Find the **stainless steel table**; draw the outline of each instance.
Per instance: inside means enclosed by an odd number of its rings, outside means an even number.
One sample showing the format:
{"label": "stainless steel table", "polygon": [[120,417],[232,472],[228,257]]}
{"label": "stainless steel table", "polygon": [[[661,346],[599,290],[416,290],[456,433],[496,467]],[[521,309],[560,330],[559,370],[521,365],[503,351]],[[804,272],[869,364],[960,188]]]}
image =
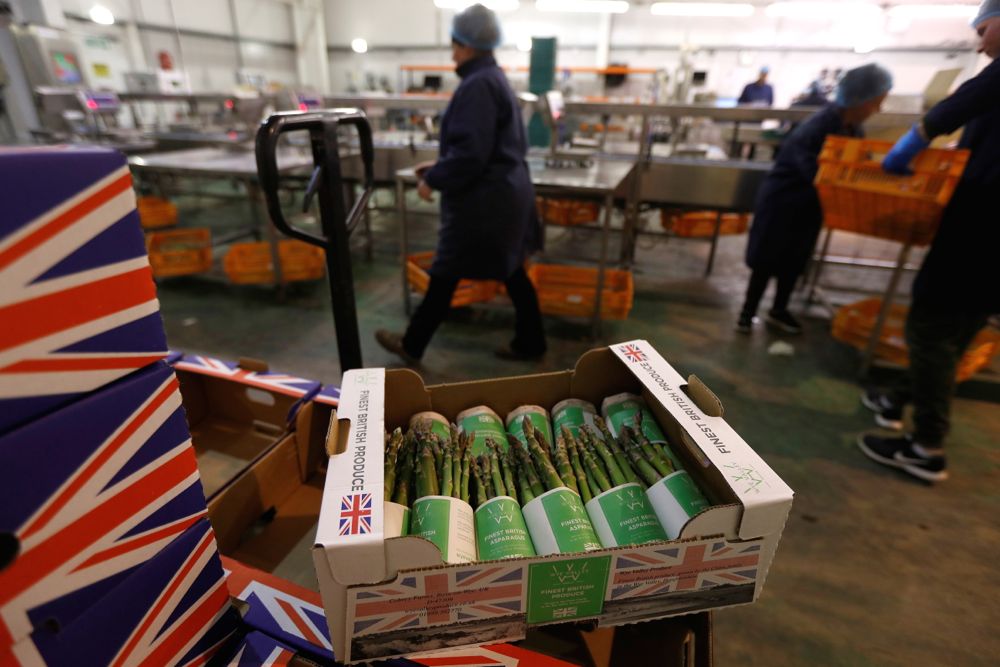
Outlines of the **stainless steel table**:
{"label": "stainless steel table", "polygon": [[[597,281],[594,311],[592,317],[592,330],[595,337],[600,335],[602,295],[605,278],[604,274],[607,263],[608,241],[611,229],[611,219],[615,198],[626,198],[635,167],[631,162],[598,160],[586,167],[555,168],[546,166],[543,161],[532,157],[528,162],[536,194],[543,196],[564,197],[602,201],[604,209],[602,219],[600,255],[597,268]],[[415,186],[418,180],[413,167],[396,171],[396,199],[401,231],[402,273],[404,304],[407,315],[411,313],[410,291],[406,275],[406,259],[408,252],[407,210],[405,200],[405,188]]]}
{"label": "stainless steel table", "polygon": [[[260,212],[265,205],[258,178],[256,158],[252,150],[229,150],[217,148],[200,148],[194,149],[147,154],[130,157],[129,164],[134,173],[151,176],[163,192],[161,176],[185,177],[209,180],[237,180],[243,184],[250,204],[252,223],[250,227],[215,241],[212,245],[222,245],[250,236],[258,237],[265,236],[270,245],[276,287],[281,289],[284,284],[278,250],[278,238],[275,230],[267,221],[266,213],[262,216]],[[282,174],[310,174],[313,164],[312,154],[295,150],[286,150],[278,154],[278,167]]]}

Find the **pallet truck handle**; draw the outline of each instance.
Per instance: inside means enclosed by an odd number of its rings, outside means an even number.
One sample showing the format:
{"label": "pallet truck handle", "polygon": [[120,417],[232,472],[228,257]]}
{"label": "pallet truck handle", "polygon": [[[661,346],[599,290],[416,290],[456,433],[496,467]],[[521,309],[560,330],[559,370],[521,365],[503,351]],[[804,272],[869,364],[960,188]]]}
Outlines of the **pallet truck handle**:
{"label": "pallet truck handle", "polygon": [[[260,184],[272,222],[285,235],[329,250],[332,239],[302,230],[289,223],[283,213],[278,192],[280,173],[277,161],[277,150],[280,137],[285,132],[308,130],[312,144],[325,141],[325,146],[332,149],[336,159],[337,129],[340,124],[354,125],[358,133],[364,172],[363,191],[344,221],[349,233],[356,227],[367,205],[374,186],[373,164],[374,152],[371,129],[363,112],[356,109],[336,109],[316,112],[286,112],[273,115],[264,121],[257,132],[255,150]],[[319,164],[316,169],[327,169],[327,165]],[[319,173],[314,172],[314,181]]]}

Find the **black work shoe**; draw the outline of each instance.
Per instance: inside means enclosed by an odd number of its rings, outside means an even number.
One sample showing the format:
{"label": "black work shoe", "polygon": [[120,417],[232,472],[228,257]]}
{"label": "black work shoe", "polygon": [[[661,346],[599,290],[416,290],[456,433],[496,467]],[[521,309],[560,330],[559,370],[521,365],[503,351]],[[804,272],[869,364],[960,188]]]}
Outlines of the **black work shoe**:
{"label": "black work shoe", "polygon": [[903,414],[903,406],[895,404],[887,394],[876,389],[868,389],[861,395],[861,401],[863,405],[874,412],[876,424],[884,428],[901,431],[904,426],[902,418]]}
{"label": "black work shoe", "polygon": [[495,356],[501,359],[516,361],[538,361],[545,355],[545,351],[530,353],[521,352],[508,344],[499,347],[494,350]]}
{"label": "black work shoe", "polygon": [[403,345],[403,335],[383,329],[380,329],[375,332],[375,339],[384,349],[397,355],[410,365],[419,365],[420,359],[409,354],[405,349]]}
{"label": "black work shoe", "polygon": [[735,327],[736,331],[743,334],[750,334],[752,331],[753,325],[755,318],[751,315],[743,313],[742,312]]}
{"label": "black work shoe", "polygon": [[778,311],[770,310],[766,317],[766,322],[770,325],[775,327],[787,333],[796,335],[802,333],[803,329],[800,323],[787,311]]}
{"label": "black work shoe", "polygon": [[887,437],[871,434],[864,434],[858,437],[857,445],[867,457],[883,465],[900,469],[919,479],[930,482],[938,482],[947,479],[946,460],[943,455],[924,456],[914,450],[914,443],[910,435]]}

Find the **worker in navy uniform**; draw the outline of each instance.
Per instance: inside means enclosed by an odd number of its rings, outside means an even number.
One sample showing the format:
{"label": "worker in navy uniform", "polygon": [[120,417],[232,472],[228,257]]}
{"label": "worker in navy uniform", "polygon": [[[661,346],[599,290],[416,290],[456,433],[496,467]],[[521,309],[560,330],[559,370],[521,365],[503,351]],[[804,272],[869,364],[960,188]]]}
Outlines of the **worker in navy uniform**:
{"label": "worker in navy uniform", "polygon": [[862,435],[857,442],[863,453],[877,462],[900,469],[924,481],[937,482],[948,478],[943,444],[950,427],[950,405],[955,383],[956,367],[965,349],[994,313],[1000,312],[1000,274],[997,251],[1000,246],[1000,216],[996,204],[1000,186],[1000,59],[1000,0],[985,0],[972,24],[980,39],[979,51],[986,54],[993,62],[928,112],[895,146],[882,163],[890,173],[907,173],[911,160],[936,137],[964,128],[959,145],[972,153],[912,287],[912,301],[904,329],[910,363],[902,384],[893,392],[866,391],[862,402],[876,413],[876,422],[885,427],[903,430],[902,412],[905,403],[913,402],[913,431],[902,436]]}
{"label": "worker in navy uniform", "polygon": [[828,135],[839,135],[853,137],[863,136],[862,123],[879,109],[892,85],[892,75],[877,64],[868,64],[846,72],[838,86],[835,102],[810,117],[793,130],[780,147],[774,166],[768,174],[758,194],[745,259],[752,272],[736,329],[750,334],[759,304],[771,279],[776,279],[776,293],[766,321],[771,325],[790,334],[802,333],[802,325],[789,313],[788,305],[794,287],[812,254],[822,225],[822,211],[818,194],[813,184],[818,168],[818,157]]}
{"label": "worker in navy uniform", "polygon": [[494,12],[477,3],[455,15],[452,25],[452,53],[460,83],[445,110],[441,124],[439,156],[432,166],[418,169],[418,195],[430,202],[436,189],[440,194],[440,230],[428,290],[403,335],[383,330],[376,331],[376,341],[411,364],[420,360],[437,327],[446,319],[452,298],[460,279],[490,279],[502,281],[515,308],[515,336],[510,343],[495,350],[499,357],[513,359],[536,359],[547,351],[537,295],[524,269],[525,258],[542,246],[542,230],[535,206],[535,196],[526,160],[527,142],[518,102],[505,76],[492,55],[501,40],[500,24]]}
{"label": "worker in navy uniform", "polygon": [[737,104],[745,105],[772,106],[774,101],[774,94],[773,87],[766,81],[770,70],[767,66],[760,68],[758,79],[746,85],[742,91]]}

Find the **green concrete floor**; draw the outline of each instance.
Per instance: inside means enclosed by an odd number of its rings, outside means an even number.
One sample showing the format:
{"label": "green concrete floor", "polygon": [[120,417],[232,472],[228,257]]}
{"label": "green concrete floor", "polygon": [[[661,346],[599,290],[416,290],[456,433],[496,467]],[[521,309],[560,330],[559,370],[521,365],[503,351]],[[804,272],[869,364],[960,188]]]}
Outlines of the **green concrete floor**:
{"label": "green concrete floor", "polygon": [[[589,347],[635,338],[649,339],[682,373],[696,373],[720,396],[729,422],[796,491],[796,499],[761,599],[754,605],[716,612],[715,654],[719,665],[995,665],[1000,649],[997,555],[1000,551],[1000,384],[980,380],[963,384],[954,403],[954,430],[948,448],[951,480],[932,488],[869,462],[854,448],[856,434],[873,426],[870,414],[858,403],[857,352],[831,339],[826,319],[807,318],[805,336],[783,339],[795,347],[793,356],[771,356],[767,347],[778,338],[759,326],[749,338],[732,330],[747,275],[741,260],[746,237],[723,238],[713,277],[701,278],[707,245],[698,242],[641,238],[637,261],[635,306],[627,321],[607,323],[601,338],[593,341],[584,322],[547,318],[550,352],[541,363],[511,363],[493,359],[491,349],[511,336],[513,314],[502,309],[460,311],[438,331],[420,369],[428,384],[568,368]],[[270,361],[272,368],[336,384],[339,373],[326,283],[293,286],[283,303],[267,288],[237,288],[205,279],[187,278],[162,282],[159,294],[171,348],[232,359],[245,355]],[[369,263],[356,247],[354,267],[364,358],[368,366],[401,365],[373,342],[375,328],[404,328],[399,261],[398,224],[393,213],[376,214],[374,260]],[[588,231],[550,230],[549,252],[563,256],[592,256],[598,245]],[[843,269],[828,272],[831,282],[878,289],[885,285],[886,273]],[[848,256],[893,253],[892,245],[849,238],[837,240],[837,252]],[[245,210],[226,207],[186,212],[185,224],[231,222]],[[434,220],[427,217],[412,226],[422,248],[434,245]]]}

